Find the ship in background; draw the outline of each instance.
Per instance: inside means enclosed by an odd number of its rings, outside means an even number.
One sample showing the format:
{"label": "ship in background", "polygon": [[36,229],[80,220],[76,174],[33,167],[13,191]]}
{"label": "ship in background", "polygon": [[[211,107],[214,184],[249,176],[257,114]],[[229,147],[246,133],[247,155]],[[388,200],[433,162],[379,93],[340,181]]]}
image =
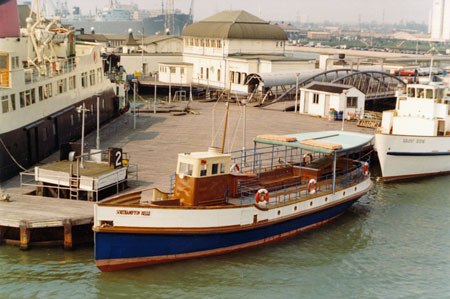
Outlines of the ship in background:
{"label": "ship in background", "polygon": [[100,109],[100,122],[104,123],[121,113],[126,105],[115,95],[116,87],[105,74],[101,53],[101,46],[93,43],[75,42],[75,30],[58,25],[59,17],[50,21],[42,16],[37,0],[33,13],[27,5],[18,8],[16,0],[2,0],[0,4],[0,64],[0,182],[12,177],[20,171],[37,163],[59,149],[61,145],[78,139],[81,134],[82,119],[76,108],[83,104],[90,111],[85,118],[85,128],[87,133],[97,126],[96,111]]}
{"label": "ship in background", "polygon": [[79,7],[73,7],[72,11],[70,14],[66,1],[57,1],[53,10],[63,16],[62,23],[71,25],[78,30],[95,31],[95,33],[110,34],[127,34],[130,28],[134,32],[142,32],[147,35],[159,35],[164,34],[181,35],[183,28],[193,22],[193,7],[194,1],[191,0],[191,6],[188,14],[183,13],[179,10],[174,8],[174,0],[161,0],[161,9],[155,10],[142,10],[135,4],[123,4],[116,0],[111,0],[109,4],[95,14],[90,16],[81,15],[81,11]]}

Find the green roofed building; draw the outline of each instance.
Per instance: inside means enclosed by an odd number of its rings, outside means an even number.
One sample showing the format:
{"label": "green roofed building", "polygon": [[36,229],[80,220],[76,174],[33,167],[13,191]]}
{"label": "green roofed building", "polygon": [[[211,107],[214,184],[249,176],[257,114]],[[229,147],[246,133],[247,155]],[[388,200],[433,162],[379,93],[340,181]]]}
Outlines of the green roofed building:
{"label": "green roofed building", "polygon": [[[257,17],[245,11],[238,11],[223,11],[196,23],[186,26],[182,33],[184,47],[183,52],[183,62],[192,65],[192,71],[184,69],[183,74],[188,71],[192,76],[192,83],[218,88],[228,88],[231,80],[233,92],[245,95],[249,92],[246,83],[247,74],[251,73],[285,71],[295,71],[314,68],[315,61],[295,58],[285,56],[285,44],[288,39],[285,31],[281,28]],[[160,70],[171,70],[169,68],[160,67]],[[166,77],[176,78],[177,74]]]}

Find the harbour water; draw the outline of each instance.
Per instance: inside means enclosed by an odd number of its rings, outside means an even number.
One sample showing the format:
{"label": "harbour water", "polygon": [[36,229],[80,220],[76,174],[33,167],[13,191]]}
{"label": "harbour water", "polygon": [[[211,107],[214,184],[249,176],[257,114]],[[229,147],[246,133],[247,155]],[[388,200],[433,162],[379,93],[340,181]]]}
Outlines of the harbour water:
{"label": "harbour water", "polygon": [[110,273],[101,273],[93,263],[93,248],[89,246],[72,251],[50,248],[34,248],[27,252],[21,252],[18,248],[6,245],[0,246],[0,298],[116,298],[120,297],[141,298],[297,298],[442,298],[450,296],[450,242],[449,217],[450,213],[449,176],[441,176],[404,183],[383,184],[376,182],[369,195],[362,198],[343,216],[324,226],[276,243],[225,255]]}

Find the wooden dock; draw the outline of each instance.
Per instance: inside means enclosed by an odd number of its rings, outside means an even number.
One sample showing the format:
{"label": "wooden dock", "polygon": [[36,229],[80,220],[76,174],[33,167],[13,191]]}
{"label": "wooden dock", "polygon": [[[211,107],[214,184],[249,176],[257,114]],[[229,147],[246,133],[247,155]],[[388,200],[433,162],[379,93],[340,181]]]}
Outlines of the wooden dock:
{"label": "wooden dock", "polygon": [[93,202],[51,198],[45,197],[16,194],[11,194],[9,201],[0,201],[0,243],[19,245],[21,249],[26,250],[35,245],[63,245],[65,249],[72,249],[74,245],[93,241],[92,226],[93,222],[94,206]]}

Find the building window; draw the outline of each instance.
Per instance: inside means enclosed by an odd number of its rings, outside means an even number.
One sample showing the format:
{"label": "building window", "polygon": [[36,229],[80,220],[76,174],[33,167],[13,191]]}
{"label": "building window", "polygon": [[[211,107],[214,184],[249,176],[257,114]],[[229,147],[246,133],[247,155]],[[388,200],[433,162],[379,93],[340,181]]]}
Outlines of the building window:
{"label": "building window", "polygon": [[83,72],[81,75],[81,84],[83,88],[86,88],[87,86],[87,72]]}
{"label": "building window", "polygon": [[2,112],[5,113],[9,112],[9,109],[8,96],[2,96],[1,104],[2,106]]}
{"label": "building window", "polygon": [[220,82],[221,78],[220,68],[219,70],[218,68],[217,73],[217,81]]}
{"label": "building window", "polygon": [[217,48],[222,48],[221,40],[217,40]]}
{"label": "building window", "polygon": [[230,71],[230,79],[229,79],[233,84],[234,80],[234,71]]}
{"label": "building window", "polygon": [[212,40],[211,43],[211,47],[215,48],[216,46],[216,40]]}
{"label": "building window", "polygon": [[16,110],[16,107],[15,94],[11,94],[10,98],[11,102],[11,106],[13,111]]}
{"label": "building window", "polygon": [[206,79],[209,80],[209,68],[206,68]]}
{"label": "building window", "polygon": [[356,97],[347,97],[347,108],[356,108],[357,106],[357,102],[358,98]]}
{"label": "building window", "polygon": [[240,84],[241,80],[241,73],[240,72],[236,72],[236,76],[237,74],[236,78],[236,82],[234,82]]}
{"label": "building window", "polygon": [[203,67],[201,67],[200,70],[200,76],[202,80],[203,78]]}
{"label": "building window", "polygon": [[313,96],[313,104],[319,104],[319,94],[314,93]]}
{"label": "building window", "polygon": [[206,47],[210,47],[210,40],[208,39],[205,40],[205,45]]}
{"label": "building window", "polygon": [[242,79],[241,84],[244,85],[245,85],[245,84],[247,77],[247,73],[245,73],[243,72],[241,76]]}

